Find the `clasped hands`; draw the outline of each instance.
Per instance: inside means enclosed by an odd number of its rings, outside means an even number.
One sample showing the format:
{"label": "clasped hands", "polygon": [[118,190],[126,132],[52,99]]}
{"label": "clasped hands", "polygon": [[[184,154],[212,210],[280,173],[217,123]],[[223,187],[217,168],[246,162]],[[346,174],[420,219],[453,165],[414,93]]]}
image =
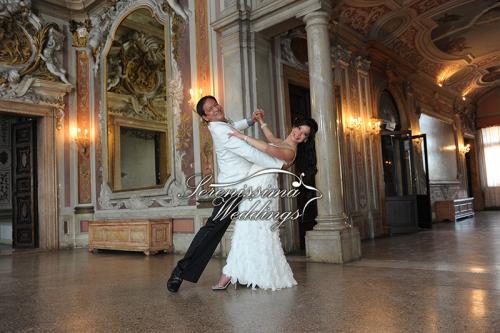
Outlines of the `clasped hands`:
{"label": "clasped hands", "polygon": [[[256,111],[253,112],[252,116],[252,120],[254,123],[259,122],[261,125],[264,121],[264,110],[257,107]],[[229,138],[230,137],[232,136],[237,137],[243,140],[245,140],[247,136],[236,129],[232,127],[232,132],[228,133]]]}

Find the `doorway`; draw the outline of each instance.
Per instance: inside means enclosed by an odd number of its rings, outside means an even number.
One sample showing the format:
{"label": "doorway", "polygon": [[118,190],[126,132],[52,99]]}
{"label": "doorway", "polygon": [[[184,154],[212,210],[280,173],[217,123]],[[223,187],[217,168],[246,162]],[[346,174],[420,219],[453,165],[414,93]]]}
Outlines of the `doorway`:
{"label": "doorway", "polygon": [[400,131],[396,132],[384,131],[381,134],[383,165],[385,189],[385,202],[387,223],[391,226],[391,233],[399,233],[414,232],[422,228],[432,228],[432,221],[428,173],[427,142],[425,134],[413,136],[411,131]]}
{"label": "doorway", "polygon": [[432,222],[428,172],[427,143],[425,134],[413,136],[411,131],[402,129],[399,111],[391,94],[387,91],[382,91],[379,103],[379,113],[384,123],[384,129],[381,133],[382,154],[385,195],[385,217],[391,233],[400,233],[415,232],[422,228],[432,228]]}
{"label": "doorway", "polygon": [[[288,82],[289,112],[290,126],[297,119],[302,119],[307,117],[311,117],[310,94],[309,88]],[[305,184],[315,187],[316,161],[316,155],[313,141],[311,144],[302,144],[297,147],[297,157],[292,171],[297,175],[304,173],[303,180]],[[317,211],[317,204],[315,200],[308,207],[299,221],[298,226],[299,246],[301,251],[305,251],[305,236],[307,231],[312,230],[316,223]],[[311,199],[314,193],[307,190],[302,186],[300,193],[296,199],[296,207],[304,207],[307,201]]]}
{"label": "doorway", "polygon": [[39,246],[38,228],[37,179],[37,152],[36,148],[37,128],[37,118],[18,117],[3,113],[0,116],[0,250],[7,250],[29,248],[35,248]]}

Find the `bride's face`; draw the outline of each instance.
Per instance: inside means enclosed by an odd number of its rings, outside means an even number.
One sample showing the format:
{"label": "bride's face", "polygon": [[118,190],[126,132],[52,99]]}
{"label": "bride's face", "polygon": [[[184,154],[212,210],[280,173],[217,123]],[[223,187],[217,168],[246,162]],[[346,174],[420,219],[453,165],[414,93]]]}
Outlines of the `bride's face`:
{"label": "bride's face", "polygon": [[307,140],[310,134],[310,127],[306,125],[301,125],[297,127],[293,127],[291,132],[290,135],[293,141],[297,144],[301,143]]}

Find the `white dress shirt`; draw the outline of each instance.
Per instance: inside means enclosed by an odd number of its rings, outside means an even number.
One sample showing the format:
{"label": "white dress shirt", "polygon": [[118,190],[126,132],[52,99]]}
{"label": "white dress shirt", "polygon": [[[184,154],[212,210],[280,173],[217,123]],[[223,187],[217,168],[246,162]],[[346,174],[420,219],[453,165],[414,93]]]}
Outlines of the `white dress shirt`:
{"label": "white dress shirt", "polygon": [[[217,122],[215,121],[209,122],[208,127],[211,133],[215,152],[216,153],[218,172],[217,183],[227,183],[237,181],[245,177],[253,164],[256,164],[264,168],[274,168],[281,169],[285,162],[260,151],[239,138],[227,135],[232,132],[232,127],[239,130],[243,130],[249,127],[246,118],[231,125],[225,122]],[[240,183],[233,188],[241,188]]]}

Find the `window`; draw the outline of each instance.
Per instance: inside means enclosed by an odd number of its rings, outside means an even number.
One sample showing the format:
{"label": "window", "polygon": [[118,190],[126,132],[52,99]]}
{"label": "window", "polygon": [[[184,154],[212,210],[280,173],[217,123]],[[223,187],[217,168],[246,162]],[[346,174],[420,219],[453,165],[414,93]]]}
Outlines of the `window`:
{"label": "window", "polygon": [[500,166],[500,126],[495,126],[481,129],[481,132],[484,150],[484,157],[486,169],[487,187],[500,187],[500,173],[497,168]]}

